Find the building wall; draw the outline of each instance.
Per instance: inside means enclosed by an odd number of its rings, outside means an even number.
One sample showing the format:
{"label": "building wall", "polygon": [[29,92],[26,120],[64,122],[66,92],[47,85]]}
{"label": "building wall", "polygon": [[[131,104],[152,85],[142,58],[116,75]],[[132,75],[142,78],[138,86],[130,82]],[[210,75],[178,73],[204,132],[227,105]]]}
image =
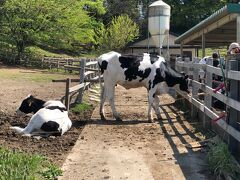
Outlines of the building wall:
{"label": "building wall", "polygon": [[[147,47],[143,48],[139,48],[141,47],[137,48],[129,48],[124,51],[124,53],[143,54],[141,53],[155,53],[159,54],[159,49],[157,48],[150,48],[148,51]],[[169,51],[170,57],[173,56],[177,56],[179,57],[181,53],[180,48],[172,48],[170,47]],[[194,56],[195,58],[195,51],[196,53],[195,49],[191,49],[193,48],[189,49],[183,49],[184,55],[186,57],[190,57],[187,55],[189,51],[189,54],[191,54],[190,58],[191,60]],[[161,50],[163,51],[163,56],[165,56],[167,52],[167,50],[165,49]]]}
{"label": "building wall", "polygon": [[[131,53],[138,54],[147,53],[159,54],[159,47],[158,49],[151,38],[148,39],[145,39],[141,41],[135,43],[129,47],[123,52],[126,53]],[[177,37],[171,34],[169,36],[169,52],[170,58],[166,58],[168,59],[172,59],[181,55],[180,46],[181,45],[178,45],[174,44],[174,42]],[[193,48],[186,48],[188,49],[183,49],[184,58],[185,57],[189,57],[191,61],[194,56],[195,58],[196,50]],[[168,57],[167,52],[167,39],[165,39],[163,43],[163,47],[162,52],[161,54],[165,57]],[[149,50],[148,48],[149,46]]]}

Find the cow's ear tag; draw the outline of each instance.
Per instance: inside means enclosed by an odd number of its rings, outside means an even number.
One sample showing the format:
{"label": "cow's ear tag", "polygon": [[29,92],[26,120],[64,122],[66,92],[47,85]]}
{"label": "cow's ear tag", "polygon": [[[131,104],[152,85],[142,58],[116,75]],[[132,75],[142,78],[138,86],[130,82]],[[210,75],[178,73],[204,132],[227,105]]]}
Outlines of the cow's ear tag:
{"label": "cow's ear tag", "polygon": [[29,103],[29,107],[31,107],[31,106],[33,102],[34,101],[30,101]]}

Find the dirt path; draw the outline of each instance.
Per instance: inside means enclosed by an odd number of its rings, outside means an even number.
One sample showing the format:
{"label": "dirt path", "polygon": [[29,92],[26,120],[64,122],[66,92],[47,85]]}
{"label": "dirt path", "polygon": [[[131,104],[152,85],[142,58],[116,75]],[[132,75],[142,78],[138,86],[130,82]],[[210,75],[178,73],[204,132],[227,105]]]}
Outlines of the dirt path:
{"label": "dirt path", "polygon": [[161,104],[163,104],[161,111],[162,121],[153,123],[147,123],[147,101],[145,89],[136,89],[127,91],[117,85],[116,98],[117,109],[123,118],[123,122],[117,122],[113,120],[109,106],[105,109],[109,120],[104,122],[99,120],[98,111],[98,107],[93,113],[91,122],[86,125],[77,142],[65,162],[62,168],[64,171],[64,176],[59,179],[67,180],[80,180],[87,179],[91,180],[98,179],[116,179],[149,180],[153,179],[166,180],[177,179],[175,180],[188,179],[211,179],[208,173],[208,168],[205,161],[205,154],[198,149],[186,149],[185,144],[200,140],[194,128],[184,119],[173,105],[174,100],[168,95],[161,96]]}

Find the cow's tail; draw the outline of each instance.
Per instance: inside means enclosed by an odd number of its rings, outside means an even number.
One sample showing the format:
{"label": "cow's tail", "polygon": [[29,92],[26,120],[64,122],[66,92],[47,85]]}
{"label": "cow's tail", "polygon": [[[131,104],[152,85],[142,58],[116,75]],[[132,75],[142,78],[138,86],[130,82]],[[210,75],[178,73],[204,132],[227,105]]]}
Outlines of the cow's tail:
{"label": "cow's tail", "polygon": [[24,128],[16,127],[18,126],[14,126],[9,128],[12,129],[16,131],[17,133],[22,134],[24,133]]}
{"label": "cow's tail", "polygon": [[102,62],[100,58],[98,60],[98,73],[99,79],[98,77],[99,80],[99,82],[100,86],[102,92],[103,90],[103,74],[101,70],[102,68]]}

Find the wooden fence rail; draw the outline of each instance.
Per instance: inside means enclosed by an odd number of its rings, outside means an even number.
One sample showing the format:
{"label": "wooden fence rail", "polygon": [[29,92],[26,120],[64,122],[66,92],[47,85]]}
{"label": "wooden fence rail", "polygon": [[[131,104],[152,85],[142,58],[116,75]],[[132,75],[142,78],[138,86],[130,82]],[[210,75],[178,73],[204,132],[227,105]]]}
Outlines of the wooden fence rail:
{"label": "wooden fence rail", "polygon": [[[82,103],[83,99],[83,95],[85,90],[89,88],[92,84],[100,82],[102,77],[100,74],[100,71],[99,71],[96,59],[84,59],[86,58],[80,60],[79,62],[79,66],[68,65],[64,65],[65,68],[72,71],[78,71],[79,73],[79,79],[71,79],[53,80],[53,82],[66,82],[66,87],[65,96],[61,99],[62,101],[65,100],[65,105],[67,109],[68,111],[70,106],[72,96],[77,94],[77,99],[76,97],[75,103]],[[71,88],[71,83],[74,82],[78,82],[80,83],[76,85],[72,87]]]}
{"label": "wooden fence rail", "polygon": [[[71,72],[72,71],[79,71],[80,65],[81,61],[84,60],[91,64],[89,64],[85,65],[90,67],[90,66],[95,64],[94,62],[90,62],[95,59],[89,58],[59,58],[47,57],[43,57],[41,61],[41,65],[42,67],[46,67],[50,69],[54,68],[59,69],[63,69],[63,70]],[[97,71],[96,69],[92,69],[93,71]]]}
{"label": "wooden fence rail", "polygon": [[[226,57],[225,66],[223,72],[220,68],[212,66],[212,59],[210,58],[208,59],[206,64],[199,64],[197,60],[190,62],[181,61],[179,57],[176,63],[176,70],[183,71],[191,77],[191,83],[192,94],[186,94],[182,92],[178,89],[176,89],[177,93],[181,95],[191,103],[191,114],[193,118],[198,117],[198,119],[202,120],[205,128],[210,128],[214,130],[222,132],[222,134],[227,135],[227,138],[222,136],[228,143],[229,149],[233,152],[240,152],[240,96],[240,55],[230,56]],[[228,85],[227,89],[225,89],[229,92],[224,94],[219,92],[214,92],[215,89],[212,87],[213,83],[213,75],[223,76],[223,73],[225,74]],[[227,107],[222,112],[216,111],[212,101],[213,97],[214,98],[224,103]],[[199,76],[199,72],[201,68],[205,73],[205,77],[203,82],[200,81]],[[199,99],[199,91],[204,92],[204,100]],[[227,115],[224,119],[221,115],[225,113]],[[219,119],[219,120],[215,121],[213,120]],[[221,59],[222,62],[224,59]]]}

